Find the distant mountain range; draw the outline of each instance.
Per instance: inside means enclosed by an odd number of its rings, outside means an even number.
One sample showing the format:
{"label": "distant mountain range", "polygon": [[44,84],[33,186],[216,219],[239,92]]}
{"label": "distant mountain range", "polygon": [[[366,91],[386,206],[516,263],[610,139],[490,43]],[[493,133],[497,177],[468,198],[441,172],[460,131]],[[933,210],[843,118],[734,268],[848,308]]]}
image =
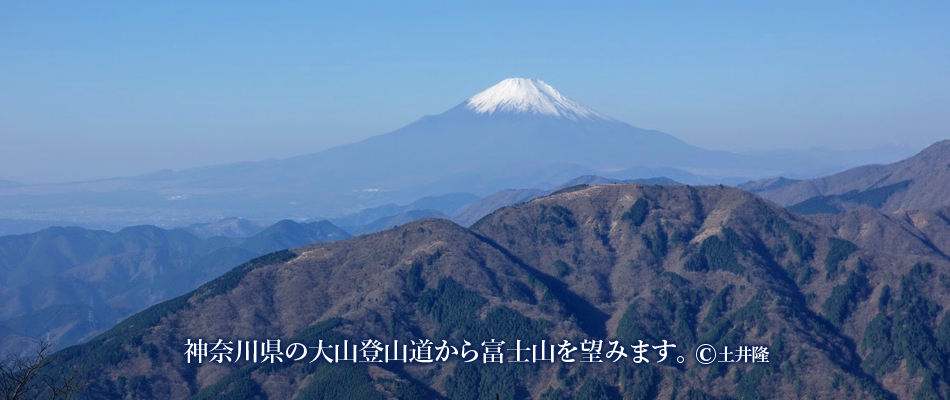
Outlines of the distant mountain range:
{"label": "distant mountain range", "polygon": [[839,172],[852,167],[869,164],[892,163],[909,157],[918,152],[920,148],[902,144],[892,144],[868,149],[852,150],[836,150],[825,148],[813,148],[794,150],[776,150],[746,153],[749,155],[771,159],[775,161],[777,165],[814,165],[815,167],[809,170],[796,173],[790,170],[785,176],[796,179],[807,179]]}
{"label": "distant mountain range", "polygon": [[301,224],[291,221],[282,221],[246,238],[198,237],[184,230],[167,230],[151,226],[130,227],[114,233],[80,228],[50,228],[31,234],[0,237],[0,354],[15,353],[30,347],[30,339],[48,338],[61,347],[88,339],[109,328],[122,319],[149,306],[189,291],[254,257],[281,249],[298,247],[308,243],[349,239],[349,234],[326,221]]}
{"label": "distant mountain range", "polygon": [[[149,226],[137,226],[111,232],[73,227],[55,227],[24,235],[0,236],[0,304],[0,335],[6,345],[0,347],[0,352],[21,349],[30,344],[29,339],[49,336],[59,345],[69,345],[88,339],[131,313],[194,288],[221,274],[231,267],[258,255],[311,243],[342,240],[357,234],[373,233],[427,218],[452,219],[466,226],[500,208],[524,202],[569,187],[623,182],[618,180],[594,176],[584,176],[564,183],[550,190],[528,189],[508,190],[482,199],[466,192],[423,198],[404,206],[388,205],[370,209],[331,221],[297,222],[285,220],[269,226],[262,222],[239,218],[231,218],[170,230]],[[662,178],[637,181],[652,184],[678,184],[671,180]],[[346,230],[338,228],[336,224],[347,225]]]}
{"label": "distant mountain range", "polygon": [[266,222],[252,220],[236,217],[231,217],[218,220],[217,221],[195,224],[182,228],[192,234],[200,238],[205,239],[217,236],[233,238],[243,238],[253,236],[259,233],[269,226]]}
{"label": "distant mountain range", "polygon": [[565,181],[584,175],[598,175],[621,180],[664,176],[686,184],[740,183],[751,178],[787,173],[810,176],[854,164],[835,157],[808,157],[791,154],[744,155],[698,148],[662,132],[637,128],[584,106],[539,80],[509,78],[440,114],[425,117],[392,132],[309,155],[285,159],[223,165],[179,171],[163,171],[142,176],[62,184],[34,185],[0,185],[0,219],[23,221],[66,221],[74,225],[124,226],[146,224],[168,227],[183,226],[237,216],[252,220],[307,219],[315,216],[337,217],[388,204],[406,204],[423,197],[466,192],[482,197],[508,188],[538,188],[546,191]]}
{"label": "distant mountain range", "polygon": [[[950,394],[950,313],[950,226],[947,209],[886,215],[874,210],[858,210],[835,216],[800,216],[734,187],[615,185],[569,186],[553,194],[495,211],[467,229],[444,219],[428,219],[337,243],[319,243],[253,260],[183,296],[139,312],[90,342],[58,352],[59,367],[83,366],[88,373],[85,395],[91,398],[182,399],[525,399],[741,399],[762,398],[881,399],[942,398]],[[185,342],[198,340],[282,339],[283,343],[327,344],[366,339],[403,342],[423,338],[480,344],[491,339],[528,343],[569,339],[579,348],[583,339],[619,340],[623,344],[671,342],[677,346],[663,364],[651,350],[648,363],[635,364],[629,357],[615,363],[509,363],[498,365],[452,361],[434,364],[309,362],[310,358],[273,364],[243,362],[185,362]],[[697,363],[693,352],[702,343],[722,350],[744,345],[769,346],[769,363]],[[683,355],[684,363],[669,361]],[[503,192],[497,197],[519,198]]]}
{"label": "distant mountain range", "polygon": [[[389,204],[364,210],[341,217],[328,220],[354,234],[368,233],[392,227],[400,221],[404,223],[416,219],[431,217],[449,217],[461,208],[481,200],[478,196],[468,193],[449,193],[451,194],[424,197],[406,205],[401,206],[393,204]],[[412,219],[406,221],[407,217]]]}
{"label": "distant mountain range", "polygon": [[950,206],[950,139],[934,144],[910,158],[887,165],[866,165],[821,178],[800,181],[782,178],[751,182],[739,186],[776,203],[787,206],[794,211],[806,214],[827,213],[835,214],[858,208],[874,208],[886,212],[906,210],[930,210]]}

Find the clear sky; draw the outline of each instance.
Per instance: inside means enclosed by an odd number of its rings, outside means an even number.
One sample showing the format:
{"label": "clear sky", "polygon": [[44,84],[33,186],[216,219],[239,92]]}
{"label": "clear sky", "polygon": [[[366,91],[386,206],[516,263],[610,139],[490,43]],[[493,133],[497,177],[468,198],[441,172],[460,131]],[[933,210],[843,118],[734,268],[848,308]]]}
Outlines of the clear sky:
{"label": "clear sky", "polygon": [[903,143],[920,147],[950,135],[950,2],[942,1],[634,2],[395,2],[328,4],[317,2],[87,2],[7,1],[0,3],[0,178],[44,182],[123,176],[158,170],[301,155],[396,129],[426,114],[437,114],[507,77],[539,78],[583,104],[639,127],[661,130],[701,147],[739,151],[820,146],[845,149]]}

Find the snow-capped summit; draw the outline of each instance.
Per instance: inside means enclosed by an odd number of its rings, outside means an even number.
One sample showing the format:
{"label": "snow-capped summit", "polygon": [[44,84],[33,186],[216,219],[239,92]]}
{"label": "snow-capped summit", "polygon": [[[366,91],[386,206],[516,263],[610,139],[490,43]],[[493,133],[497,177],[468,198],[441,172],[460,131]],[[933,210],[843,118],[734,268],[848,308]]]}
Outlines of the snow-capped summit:
{"label": "snow-capped summit", "polygon": [[478,114],[510,113],[525,114],[538,114],[552,117],[565,118],[573,120],[590,119],[611,119],[606,116],[582,105],[565,96],[543,81],[535,79],[515,78],[508,78],[470,98],[465,102],[466,108]]}

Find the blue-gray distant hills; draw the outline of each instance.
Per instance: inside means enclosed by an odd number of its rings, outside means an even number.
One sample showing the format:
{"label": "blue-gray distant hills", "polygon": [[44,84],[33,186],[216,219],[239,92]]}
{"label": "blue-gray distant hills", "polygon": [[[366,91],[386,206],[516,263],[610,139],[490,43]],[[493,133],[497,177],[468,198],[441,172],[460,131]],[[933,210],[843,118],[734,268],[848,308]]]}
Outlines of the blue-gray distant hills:
{"label": "blue-gray distant hills", "polygon": [[[152,226],[135,226],[112,232],[74,227],[51,227],[35,233],[0,237],[0,354],[18,353],[30,348],[33,340],[48,339],[59,346],[71,345],[88,339],[109,328],[122,319],[149,306],[189,291],[252,258],[281,249],[298,247],[306,244],[347,239],[350,235],[327,221],[300,223],[284,220],[246,237],[197,237],[210,232],[207,226],[168,230]],[[254,225],[246,221],[227,220],[214,225]]]}
{"label": "blue-gray distant hills", "polygon": [[794,175],[831,168],[840,161],[797,163],[794,157],[749,156],[698,148],[660,131],[641,129],[578,104],[542,81],[527,79],[507,79],[441,114],[425,117],[392,132],[306,156],[260,162],[248,162],[177,171],[165,171],[136,177],[54,185],[0,186],[0,219],[68,221],[79,223],[180,226],[235,216],[261,220],[298,219],[340,216],[391,203],[405,204],[426,196],[463,192],[485,196],[504,189],[529,187],[547,189],[579,176],[598,175],[621,179],[668,177],[683,183],[739,183],[752,178],[787,172]]}
{"label": "blue-gray distant hills", "polygon": [[886,212],[913,210],[933,210],[950,206],[950,140],[944,140],[930,146],[913,157],[887,165],[875,164],[862,166],[825,177],[801,181],[783,178],[776,178],[746,183],[740,187],[787,207],[793,211],[805,214],[836,214],[859,208],[874,208]]}
{"label": "blue-gray distant hills", "polygon": [[[27,350],[34,339],[48,338],[61,347],[82,342],[107,329],[123,318],[154,304],[186,292],[222,274],[236,265],[262,254],[312,243],[345,240],[355,234],[379,232],[424,218],[450,219],[467,226],[500,208],[524,202],[562,190],[573,190],[583,186],[623,182],[598,176],[584,176],[561,184],[552,190],[526,189],[507,190],[482,198],[466,193],[455,193],[423,198],[406,205],[387,204],[335,219],[300,223],[285,219],[272,225],[241,218],[232,218],[175,229],[164,229],[146,225],[129,227],[113,232],[75,227],[52,227],[28,234],[0,236],[0,353]],[[674,185],[678,182],[663,178],[625,182]]]}

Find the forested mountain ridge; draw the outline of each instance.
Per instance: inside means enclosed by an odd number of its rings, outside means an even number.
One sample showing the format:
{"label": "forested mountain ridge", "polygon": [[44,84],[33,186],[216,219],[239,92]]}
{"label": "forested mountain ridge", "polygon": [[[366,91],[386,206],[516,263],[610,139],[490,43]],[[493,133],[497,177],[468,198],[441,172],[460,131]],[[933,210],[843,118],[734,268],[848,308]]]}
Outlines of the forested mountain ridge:
{"label": "forested mountain ridge", "polygon": [[[943,305],[950,304],[950,263],[946,255],[947,221],[934,214],[890,217],[868,209],[839,216],[801,217],[735,188],[717,187],[605,185],[570,189],[523,204],[502,208],[466,229],[445,220],[425,220],[341,242],[315,244],[251,261],[190,293],[137,314],[92,341],[57,353],[64,366],[81,364],[96,371],[85,390],[90,398],[401,398],[503,399],[796,398],[933,398],[948,395],[946,373],[950,342],[950,322]],[[372,339],[405,341],[423,338],[478,342],[492,338],[508,341],[615,339],[625,343],[669,341],[678,345],[673,356],[684,355],[684,364],[615,362],[489,365],[459,362],[381,365],[286,362],[275,365],[244,363],[185,363],[185,342],[199,338],[207,340],[270,339],[305,342]],[[699,366],[691,352],[702,343],[721,346],[764,345],[770,348],[769,364],[721,363]]]}

